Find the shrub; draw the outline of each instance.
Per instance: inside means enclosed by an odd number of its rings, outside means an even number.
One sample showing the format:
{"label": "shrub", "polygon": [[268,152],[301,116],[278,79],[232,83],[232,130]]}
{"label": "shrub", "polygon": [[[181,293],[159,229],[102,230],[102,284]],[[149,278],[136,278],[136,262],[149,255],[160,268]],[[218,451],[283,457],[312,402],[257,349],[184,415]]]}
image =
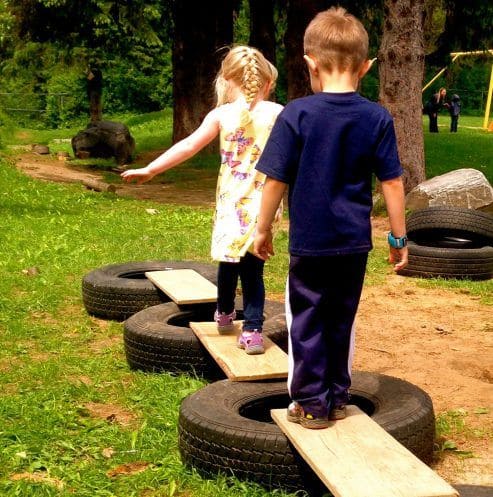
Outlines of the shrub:
{"label": "shrub", "polygon": [[74,66],[70,67],[60,65],[53,71],[53,75],[46,84],[46,92],[45,123],[50,127],[54,128],[66,126],[73,122],[75,119],[84,114],[88,116],[88,101],[86,87],[86,79],[84,71],[81,67]]}

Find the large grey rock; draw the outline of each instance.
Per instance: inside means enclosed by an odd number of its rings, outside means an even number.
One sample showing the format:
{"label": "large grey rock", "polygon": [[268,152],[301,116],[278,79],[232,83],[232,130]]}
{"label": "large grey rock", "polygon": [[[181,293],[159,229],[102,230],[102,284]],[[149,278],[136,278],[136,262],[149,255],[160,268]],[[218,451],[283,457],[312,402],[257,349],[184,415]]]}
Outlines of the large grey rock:
{"label": "large grey rock", "polygon": [[109,121],[92,121],[87,127],[72,138],[72,146],[75,156],[82,159],[90,157],[103,158],[114,157],[119,165],[121,165],[131,161],[131,156],[135,148],[135,140],[131,135],[127,126],[121,123]]}
{"label": "large grey rock", "polygon": [[406,195],[406,208],[410,210],[416,210],[432,206],[444,205],[474,209],[491,212],[493,209],[493,188],[482,172],[471,168],[465,168],[452,171],[423,182],[418,185]]}

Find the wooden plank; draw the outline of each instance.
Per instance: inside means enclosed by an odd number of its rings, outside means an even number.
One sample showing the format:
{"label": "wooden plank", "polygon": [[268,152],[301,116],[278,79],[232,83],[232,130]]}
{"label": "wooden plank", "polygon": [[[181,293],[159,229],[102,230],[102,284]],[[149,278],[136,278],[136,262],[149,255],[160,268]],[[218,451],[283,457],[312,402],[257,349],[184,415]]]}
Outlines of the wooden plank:
{"label": "wooden plank", "polygon": [[194,270],[188,269],[170,270],[145,272],[145,276],[155,285],[165,293],[177,304],[187,304],[211,302],[216,302],[217,298],[217,287],[212,283]]}
{"label": "wooden plank", "polygon": [[229,378],[234,381],[243,381],[278,378],[286,378],[288,373],[288,366],[287,355],[267,337],[264,336],[265,354],[249,355],[237,346],[238,337],[241,332],[242,321],[234,321],[234,331],[226,334],[218,334],[216,322],[190,322],[190,326],[217,363]]}
{"label": "wooden plank", "polygon": [[271,410],[271,416],[335,497],[458,497],[458,492],[384,430],[374,421],[357,407],[350,404],[346,419],[335,421],[328,428],[320,430],[311,430],[286,420],[286,409]]}

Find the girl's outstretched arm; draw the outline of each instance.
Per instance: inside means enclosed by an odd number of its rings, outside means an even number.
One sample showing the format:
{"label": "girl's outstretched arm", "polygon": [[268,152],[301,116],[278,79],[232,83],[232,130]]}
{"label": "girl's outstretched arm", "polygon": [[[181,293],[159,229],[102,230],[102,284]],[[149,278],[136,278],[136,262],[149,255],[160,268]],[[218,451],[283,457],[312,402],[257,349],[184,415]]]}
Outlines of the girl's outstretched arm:
{"label": "girl's outstretched arm", "polygon": [[124,181],[129,182],[136,180],[137,184],[141,184],[151,179],[156,175],[174,167],[185,161],[193,156],[211,142],[218,134],[220,129],[218,109],[214,109],[206,116],[201,124],[192,134],[175,144],[160,156],[145,167],[140,169],[130,169],[120,174]]}

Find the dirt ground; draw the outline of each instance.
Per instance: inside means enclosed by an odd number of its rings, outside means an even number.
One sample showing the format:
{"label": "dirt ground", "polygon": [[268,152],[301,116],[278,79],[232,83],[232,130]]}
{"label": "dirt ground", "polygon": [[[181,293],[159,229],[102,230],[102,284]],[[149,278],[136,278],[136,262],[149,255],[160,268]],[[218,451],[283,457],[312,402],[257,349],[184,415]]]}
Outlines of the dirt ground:
{"label": "dirt ground", "polygon": [[[480,298],[463,291],[424,288],[419,285],[419,280],[394,275],[391,269],[383,285],[367,287],[364,291],[358,316],[355,362],[355,369],[377,372],[405,379],[425,390],[432,398],[436,415],[446,415],[447,422],[457,425],[456,431],[447,437],[457,447],[439,452],[432,468],[453,485],[471,485],[492,488],[482,495],[493,495],[493,452],[491,445],[493,427],[493,308],[480,303]],[[168,203],[181,203],[189,205],[211,205],[214,200],[214,178],[208,178],[191,188],[178,190],[171,183],[144,185],[124,185],[117,187],[117,195]],[[98,171],[75,166],[51,156],[40,156],[26,151],[17,157],[17,167],[29,175],[42,180],[64,182],[80,182],[85,179],[102,179]],[[387,228],[387,219],[375,217],[373,224],[374,236],[382,236]],[[154,156],[136,158],[138,163],[144,164]]]}

